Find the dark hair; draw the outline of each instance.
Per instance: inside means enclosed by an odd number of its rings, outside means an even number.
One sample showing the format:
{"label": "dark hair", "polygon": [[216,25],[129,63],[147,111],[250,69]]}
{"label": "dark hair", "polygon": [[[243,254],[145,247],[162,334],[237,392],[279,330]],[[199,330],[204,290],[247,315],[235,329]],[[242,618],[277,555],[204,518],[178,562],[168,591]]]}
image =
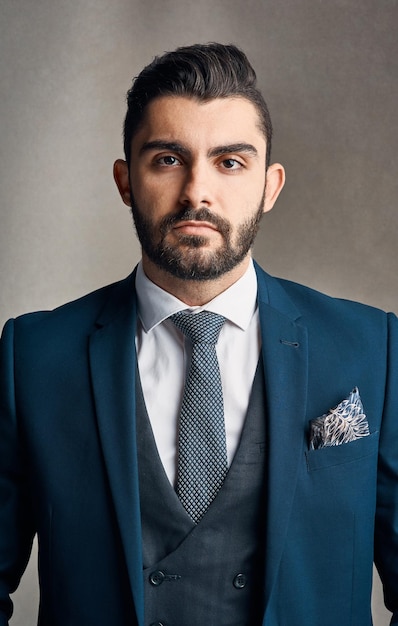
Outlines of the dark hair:
{"label": "dark hair", "polygon": [[269,165],[271,148],[272,128],[268,107],[261,93],[256,86],[256,74],[243,51],[233,45],[225,45],[217,43],[210,43],[181,47],[154,59],[135,79],[131,88],[127,94],[127,103],[128,107],[124,125],[124,151],[128,165],[131,157],[131,141],[142,121],[147,105],[156,98],[164,95],[189,96],[202,101],[237,96],[245,98],[253,103],[259,114],[261,129],[264,133],[267,145],[266,166]]}

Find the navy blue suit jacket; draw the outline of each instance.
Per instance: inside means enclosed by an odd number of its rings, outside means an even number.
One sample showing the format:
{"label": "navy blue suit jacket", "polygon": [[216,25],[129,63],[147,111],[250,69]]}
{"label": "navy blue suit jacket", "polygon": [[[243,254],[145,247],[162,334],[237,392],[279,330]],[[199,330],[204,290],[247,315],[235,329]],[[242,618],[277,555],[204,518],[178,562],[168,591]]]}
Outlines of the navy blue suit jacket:
{"label": "navy blue suit jacket", "polygon": [[[332,298],[290,282],[274,279],[256,267],[267,402],[267,449],[266,554],[264,626],[369,626],[373,558],[379,568],[393,624],[398,624],[398,332],[396,317],[370,307]],[[0,405],[0,626],[6,626],[12,609],[8,594],[13,592],[28,561],[33,535],[38,534],[41,596],[39,622],[40,626],[143,626],[143,584],[135,422],[135,354],[136,302],[133,276],[50,312],[30,314],[7,322],[1,342]],[[309,451],[308,423],[344,399],[355,386],[359,389],[371,434],[363,439],[335,447]]]}

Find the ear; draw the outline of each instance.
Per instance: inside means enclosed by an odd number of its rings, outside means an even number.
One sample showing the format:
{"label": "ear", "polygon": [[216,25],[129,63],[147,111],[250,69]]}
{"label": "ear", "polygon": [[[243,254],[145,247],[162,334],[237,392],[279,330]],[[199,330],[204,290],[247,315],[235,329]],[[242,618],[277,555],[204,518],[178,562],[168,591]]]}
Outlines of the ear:
{"label": "ear", "polygon": [[269,166],[266,173],[266,186],[264,208],[264,213],[270,211],[273,207],[284,185],[285,181],[285,171],[282,165],[278,163],[276,163]]}
{"label": "ear", "polygon": [[127,206],[131,206],[130,182],[129,177],[129,171],[128,167],[127,162],[119,158],[114,164],[113,171],[114,179],[118,188],[121,197],[123,201]]}

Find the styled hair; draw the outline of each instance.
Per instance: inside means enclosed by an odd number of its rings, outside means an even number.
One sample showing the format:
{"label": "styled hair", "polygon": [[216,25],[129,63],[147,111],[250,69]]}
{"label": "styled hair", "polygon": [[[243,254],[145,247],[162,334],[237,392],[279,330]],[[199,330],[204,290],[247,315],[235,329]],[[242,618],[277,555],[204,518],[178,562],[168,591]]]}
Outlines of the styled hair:
{"label": "styled hair", "polygon": [[204,102],[219,98],[242,97],[250,101],[256,107],[259,117],[260,127],[265,136],[267,149],[266,158],[266,168],[270,161],[272,130],[271,120],[266,102],[256,85],[256,74],[243,51],[233,45],[225,45],[217,43],[208,43],[181,47],[160,57],[156,57],[134,80],[131,88],[127,94],[127,112],[124,124],[124,150],[127,163],[130,163],[132,138],[137,131],[143,119],[146,108],[151,101],[162,96],[188,96]]}

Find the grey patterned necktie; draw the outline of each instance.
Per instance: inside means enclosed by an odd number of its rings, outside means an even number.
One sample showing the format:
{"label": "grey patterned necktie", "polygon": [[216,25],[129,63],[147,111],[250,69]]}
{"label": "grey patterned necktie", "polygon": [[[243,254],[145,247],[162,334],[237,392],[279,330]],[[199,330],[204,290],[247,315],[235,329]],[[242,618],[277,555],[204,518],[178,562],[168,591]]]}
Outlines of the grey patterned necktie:
{"label": "grey patterned necktie", "polygon": [[181,502],[193,520],[198,523],[215,497],[223,482],[228,470],[221,380],[215,346],[226,318],[211,312],[203,311],[196,314],[180,312],[170,317],[173,322],[192,342],[192,354],[190,366],[185,385],[181,409],[179,428],[177,492]]}

